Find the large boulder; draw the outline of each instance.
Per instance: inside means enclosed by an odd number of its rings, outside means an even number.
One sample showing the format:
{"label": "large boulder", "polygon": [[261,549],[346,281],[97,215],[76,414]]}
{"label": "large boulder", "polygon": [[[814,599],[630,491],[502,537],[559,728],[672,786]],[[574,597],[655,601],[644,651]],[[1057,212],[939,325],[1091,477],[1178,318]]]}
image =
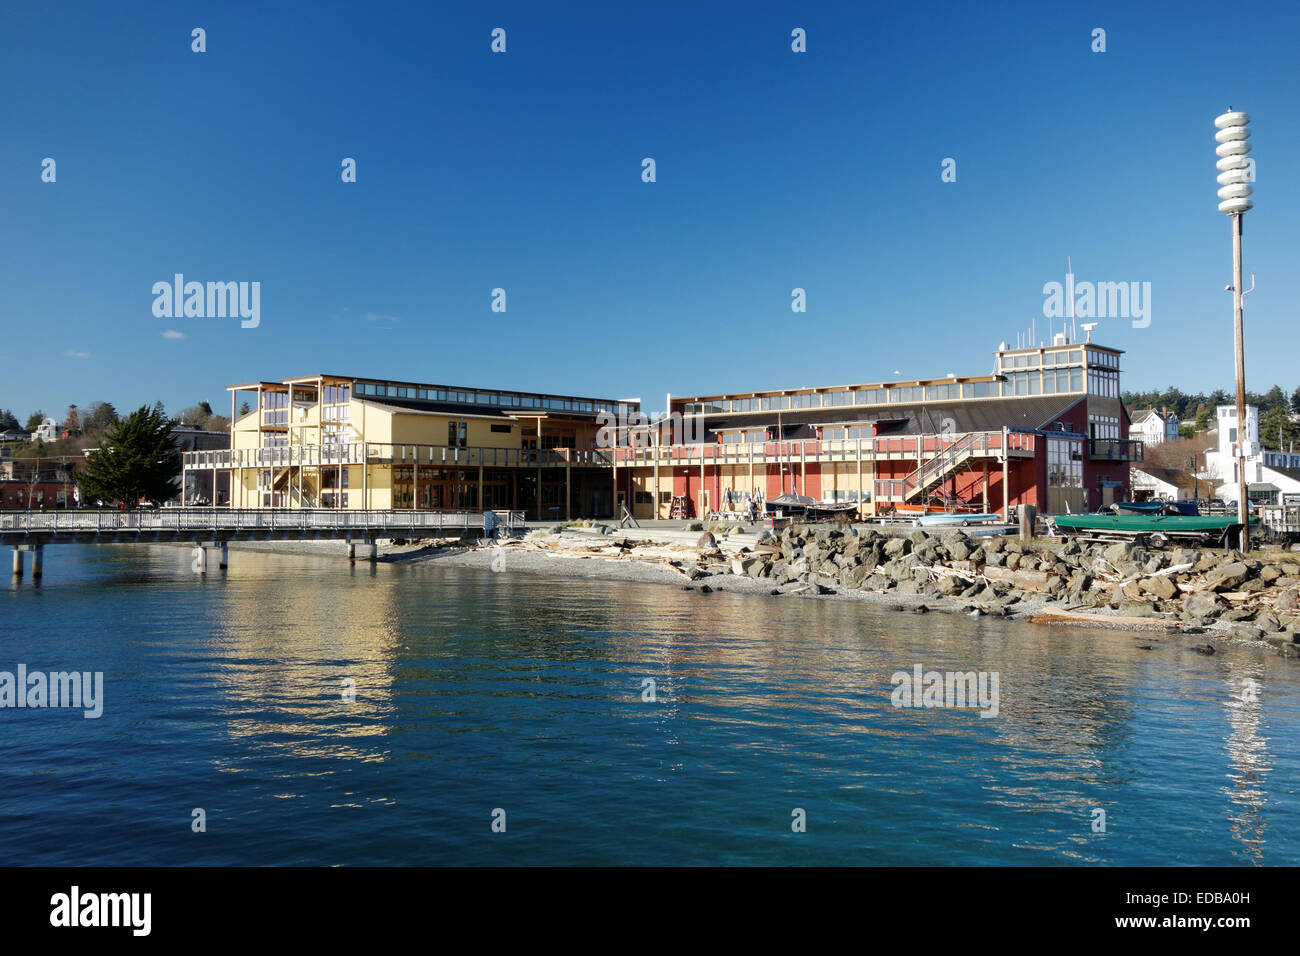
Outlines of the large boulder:
{"label": "large boulder", "polygon": [[1224,605],[1222,600],[1217,597],[1214,592],[1202,590],[1183,594],[1182,603],[1185,613],[1198,618],[1208,618],[1217,617]]}
{"label": "large boulder", "polygon": [[885,543],[883,551],[884,555],[890,558],[896,558],[910,552],[912,547],[912,543],[908,538],[895,537],[890,539]]}
{"label": "large boulder", "polygon": [[1209,571],[1206,576],[1207,585],[1214,591],[1230,591],[1238,589],[1249,577],[1250,571],[1246,564],[1238,561],[1219,564]]}
{"label": "large boulder", "polygon": [[1107,547],[1104,553],[1105,560],[1112,565],[1118,567],[1126,563],[1133,563],[1136,559],[1136,555],[1140,549],[1130,542],[1121,542]]}
{"label": "large boulder", "polygon": [[945,541],[944,546],[948,553],[950,558],[954,560],[964,560],[968,559],[972,552],[969,542],[963,537],[955,537],[950,540]]}
{"label": "large boulder", "polygon": [[1179,589],[1169,575],[1157,575],[1141,580],[1142,590],[1162,600],[1171,600],[1179,594]]}

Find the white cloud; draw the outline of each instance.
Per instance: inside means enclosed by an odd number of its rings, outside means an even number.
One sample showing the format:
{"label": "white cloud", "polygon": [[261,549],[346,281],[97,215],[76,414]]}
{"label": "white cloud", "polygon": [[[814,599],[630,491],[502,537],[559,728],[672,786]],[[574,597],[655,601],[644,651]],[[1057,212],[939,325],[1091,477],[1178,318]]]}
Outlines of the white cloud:
{"label": "white cloud", "polygon": [[63,353],[66,357],[70,357],[80,359],[85,359],[90,357],[92,355],[88,351],[74,350],[68,350]]}
{"label": "white cloud", "polygon": [[383,315],[371,312],[367,312],[362,315],[363,320],[369,322],[389,322],[394,323],[399,321],[398,317],[394,316]]}
{"label": "white cloud", "polygon": [[175,340],[183,339],[186,337],[183,333],[176,330],[170,330],[170,329],[162,332],[161,334],[164,339]]}

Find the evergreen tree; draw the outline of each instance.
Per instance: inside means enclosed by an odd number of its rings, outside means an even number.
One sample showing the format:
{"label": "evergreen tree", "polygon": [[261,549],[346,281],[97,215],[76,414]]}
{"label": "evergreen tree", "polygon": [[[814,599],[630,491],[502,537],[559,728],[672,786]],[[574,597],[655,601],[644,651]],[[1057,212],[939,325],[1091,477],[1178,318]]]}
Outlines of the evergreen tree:
{"label": "evergreen tree", "polygon": [[1259,425],[1260,443],[1264,448],[1277,451],[1289,451],[1292,442],[1300,442],[1300,426],[1291,421],[1284,406],[1278,406],[1261,413]]}
{"label": "evergreen tree", "polygon": [[9,409],[0,409],[0,431],[4,431],[19,428],[19,423],[16,417]]}
{"label": "evergreen tree", "polygon": [[124,504],[134,508],[141,498],[157,504],[176,496],[180,490],[177,480],[181,470],[181,458],[174,445],[169,424],[160,402],[151,409],[144,405],[116,424],[77,475],[84,499]]}
{"label": "evergreen tree", "polygon": [[40,426],[46,416],[43,411],[38,409],[30,415],[25,426],[26,430],[30,431],[34,430]]}
{"label": "evergreen tree", "polygon": [[1300,414],[1300,385],[1293,391],[1290,401],[1292,413]]}
{"label": "evergreen tree", "polygon": [[1275,385],[1262,397],[1259,404],[1262,412],[1270,411],[1274,409],[1285,409],[1287,405],[1286,397],[1280,386]]}

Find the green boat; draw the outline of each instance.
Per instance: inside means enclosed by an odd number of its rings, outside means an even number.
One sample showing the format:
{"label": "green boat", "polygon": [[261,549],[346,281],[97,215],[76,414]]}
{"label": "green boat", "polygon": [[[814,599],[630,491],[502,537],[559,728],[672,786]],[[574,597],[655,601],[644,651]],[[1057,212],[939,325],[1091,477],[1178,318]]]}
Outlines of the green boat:
{"label": "green boat", "polygon": [[[1234,516],[1196,516],[1153,514],[1132,514],[1097,513],[1091,514],[1053,516],[1047,519],[1056,532],[1068,537],[1084,537],[1097,540],[1140,541],[1157,544],[1176,539],[1226,547],[1238,537],[1241,525]],[[1260,523],[1258,517],[1250,517],[1252,529]]]}

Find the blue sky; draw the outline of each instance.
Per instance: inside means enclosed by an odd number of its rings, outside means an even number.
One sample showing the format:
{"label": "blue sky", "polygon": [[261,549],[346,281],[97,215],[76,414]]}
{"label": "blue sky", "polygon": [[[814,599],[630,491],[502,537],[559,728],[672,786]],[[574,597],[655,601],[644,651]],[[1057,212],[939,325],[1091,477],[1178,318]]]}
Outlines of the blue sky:
{"label": "blue sky", "polygon": [[[0,314],[5,356],[0,403],[20,415],[107,399],[123,409],[160,398],[173,412],[204,398],[221,410],[227,383],[322,372],[644,399],[647,409],[663,408],[663,396],[919,377],[988,373],[993,349],[1036,320],[1045,340],[1042,284],[1063,279],[1068,254],[1078,280],[1151,282],[1151,326],[1103,319],[1095,339],[1126,350],[1124,386],[1231,387],[1230,220],[1216,211],[1213,118],[1230,105],[1253,114],[1257,208],[1246,215],[1246,269],[1259,275],[1247,309],[1247,386],[1300,385],[1295,308],[1300,292],[1292,226],[1299,214],[1300,122],[1300,7],[1268,3],[1060,4],[817,4],[645,4],[112,4],[6,5],[0,15]],[[261,326],[242,330],[237,319],[155,318],[151,287],[180,271],[188,280],[261,282]],[[340,181],[342,158],[357,159],[357,183]],[[206,29],[207,53],[191,52],[191,28]],[[792,288],[806,289],[807,313],[791,313]],[[791,52],[792,28],[807,30],[807,53]],[[492,28],[506,29],[507,52],[490,52]],[[657,182],[641,182],[642,158],[656,159]],[[940,182],[941,161],[956,159],[957,182]],[[491,290],[506,289],[507,312],[491,312]],[[41,182],[43,158],[57,160],[57,182]],[[1106,29],[1106,53],[1091,52],[1093,28]],[[1229,60],[1230,36],[1248,51]]]}

